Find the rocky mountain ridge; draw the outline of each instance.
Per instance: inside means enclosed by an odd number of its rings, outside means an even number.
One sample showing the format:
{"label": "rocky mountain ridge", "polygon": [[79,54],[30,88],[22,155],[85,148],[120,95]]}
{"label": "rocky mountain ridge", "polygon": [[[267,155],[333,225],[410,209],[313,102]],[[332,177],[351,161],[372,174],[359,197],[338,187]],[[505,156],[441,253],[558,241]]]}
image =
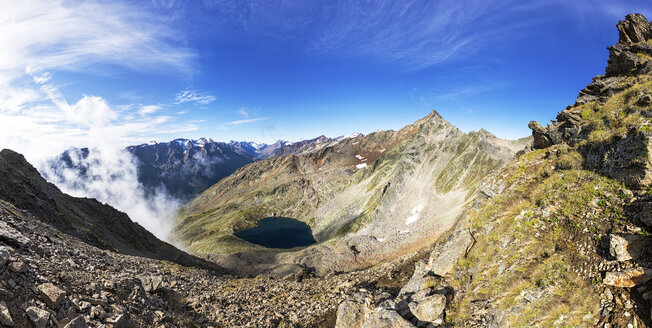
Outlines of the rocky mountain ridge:
{"label": "rocky mountain ridge", "polygon": [[[235,269],[246,268],[249,273],[298,271],[305,267],[315,268],[319,274],[365,267],[382,260],[429,244],[452,226],[465,203],[473,199],[480,180],[489,172],[501,166],[528,144],[527,140],[511,141],[501,140],[483,130],[466,134],[446,122],[436,111],[399,131],[382,131],[334,141],[325,139],[313,141],[307,149],[299,148],[291,155],[273,157],[247,165],[207,190],[180,210],[174,234],[175,239],[195,254],[208,257],[223,266]],[[262,248],[235,237],[234,232],[254,226],[261,219],[268,216],[284,216],[298,219],[309,224],[319,244],[297,252],[278,252]],[[405,195],[419,195],[406,200]]]}

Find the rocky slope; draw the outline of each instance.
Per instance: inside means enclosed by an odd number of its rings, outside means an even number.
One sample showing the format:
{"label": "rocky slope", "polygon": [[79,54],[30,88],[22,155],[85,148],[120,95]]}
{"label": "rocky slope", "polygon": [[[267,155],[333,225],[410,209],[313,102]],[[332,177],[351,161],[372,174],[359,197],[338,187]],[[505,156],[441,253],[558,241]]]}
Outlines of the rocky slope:
{"label": "rocky slope", "polygon": [[0,199],[0,326],[35,328],[55,327],[70,328],[97,327],[107,328],[156,327],[221,327],[226,328],[249,327],[263,328],[290,327],[299,328],[334,327],[337,305],[347,298],[373,290],[379,300],[390,298],[397,292],[397,284],[404,282],[409,275],[415,259],[424,254],[403,257],[369,270],[318,278],[306,271],[280,279],[263,276],[243,278],[221,274],[213,270],[183,266],[171,262],[121,254],[100,249],[56,229],[42,219]]}
{"label": "rocky slope", "polygon": [[553,124],[544,128],[532,121],[535,150],[522,155],[485,179],[479,188],[481,196],[470,205],[452,230],[436,244],[428,259],[417,262],[414,273],[395,298],[381,302],[373,302],[373,294],[347,299],[338,309],[337,327],[585,327],[648,327],[652,325],[652,183],[650,176],[652,165],[652,86],[651,82],[652,26],[642,15],[630,15],[618,24],[620,39],[617,45],[609,48],[610,56],[605,75],[596,77],[588,87],[580,92],[576,103],[561,111]]}
{"label": "rocky slope", "polygon": [[[462,133],[434,111],[426,117],[398,131],[384,131],[337,140],[319,140],[293,150],[294,154],[265,159],[245,166],[207,190],[182,208],[176,222],[174,237],[194,253],[209,257],[221,265],[236,269],[244,268],[254,273],[270,270],[284,272],[312,266],[320,275],[333,270],[348,270],[367,266],[387,258],[418,249],[435,241],[442,233],[451,228],[463,208],[476,194],[478,184],[488,173],[500,167],[527,144],[527,140],[511,141],[501,140],[485,131]],[[319,244],[297,252],[276,253],[237,238],[232,233],[256,225],[259,220],[268,216],[285,216],[302,220],[310,226]]]}
{"label": "rocky slope", "polygon": [[127,254],[177,262],[187,265],[208,265],[203,261],[195,258],[158,239],[123,213],[94,199],[73,197],[63,193],[54,185],[45,181],[34,167],[29,164],[22,155],[4,148],[0,153],[0,198],[34,214],[38,218],[67,234],[77,237],[90,244],[105,249]]}

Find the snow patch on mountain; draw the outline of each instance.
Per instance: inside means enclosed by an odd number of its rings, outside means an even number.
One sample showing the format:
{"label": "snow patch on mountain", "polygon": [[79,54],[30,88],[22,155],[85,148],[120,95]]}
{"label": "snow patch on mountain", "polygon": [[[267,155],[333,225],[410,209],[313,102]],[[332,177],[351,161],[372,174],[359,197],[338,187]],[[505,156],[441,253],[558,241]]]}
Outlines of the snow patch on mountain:
{"label": "snow patch on mountain", "polygon": [[424,205],[422,204],[413,208],[410,213],[411,215],[406,219],[405,224],[408,225],[409,225],[417,221],[421,212],[423,209]]}

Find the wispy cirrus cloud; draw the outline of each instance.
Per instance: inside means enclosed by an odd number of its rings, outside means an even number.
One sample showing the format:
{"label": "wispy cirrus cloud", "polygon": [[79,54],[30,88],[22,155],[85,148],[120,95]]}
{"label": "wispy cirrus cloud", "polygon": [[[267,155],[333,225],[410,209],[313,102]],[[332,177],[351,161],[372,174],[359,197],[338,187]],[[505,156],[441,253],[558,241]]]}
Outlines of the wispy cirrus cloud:
{"label": "wispy cirrus cloud", "polygon": [[[556,0],[534,2],[526,5],[517,0],[498,1],[494,0],[477,0],[459,1],[455,0],[425,1],[414,0],[396,1],[385,0],[375,1],[324,1],[316,0],[273,2],[258,0],[244,0],[236,2],[216,1],[197,9],[181,5],[187,13],[211,21],[211,25],[226,31],[237,29],[241,32],[268,37],[305,52],[320,54],[332,54],[344,56],[358,56],[382,62],[388,62],[412,70],[420,69],[444,62],[456,55],[474,53],[496,40],[509,38],[519,31],[517,20],[508,18],[530,13],[538,7],[549,5]],[[219,13],[221,20],[215,23],[213,16],[195,12],[197,10]]]}
{"label": "wispy cirrus cloud", "polygon": [[246,120],[247,117],[248,119],[250,115],[248,111],[247,113],[247,110],[243,108],[239,108],[237,111],[238,114],[242,115]]}
{"label": "wispy cirrus cloud", "polygon": [[254,118],[250,119],[247,119],[232,121],[224,124],[229,125],[236,125],[252,123],[261,121],[266,120],[268,119],[266,118]]}
{"label": "wispy cirrus cloud", "polygon": [[160,105],[143,105],[138,111],[138,113],[141,115],[146,115],[155,113],[159,111],[164,107]]}
{"label": "wispy cirrus cloud", "polygon": [[[93,1],[27,0],[3,2],[0,18],[0,42],[3,46],[0,52],[0,121],[4,127],[0,133],[0,146],[13,148],[25,152],[28,159],[50,155],[66,146],[77,145],[82,141],[91,146],[90,142],[108,140],[117,143],[139,139],[145,131],[154,132],[163,130],[162,125],[174,131],[193,129],[191,124],[175,122],[164,116],[151,116],[161,109],[160,105],[126,106],[141,115],[139,119],[133,120],[129,112],[117,111],[100,95],[84,95],[78,101],[69,103],[61,93],[54,79],[57,71],[97,71],[104,64],[118,65],[131,70],[158,70],[163,67],[185,74],[192,74],[195,54],[184,46],[180,35],[155,17],[122,3],[100,3]],[[105,138],[78,138],[107,133]],[[38,145],[57,143],[58,147],[43,148]],[[27,141],[19,135],[30,136]]]}
{"label": "wispy cirrus cloud", "polygon": [[202,91],[190,88],[188,88],[178,92],[175,96],[175,103],[178,104],[190,102],[194,102],[201,105],[206,105],[216,100],[215,97]]}
{"label": "wispy cirrus cloud", "polygon": [[223,1],[209,1],[199,6],[192,2],[174,2],[173,6],[160,5],[178,16],[180,12],[203,23],[202,28],[206,26],[217,29],[216,33],[247,33],[251,35],[268,37],[298,51],[309,53],[335,55],[349,57],[354,56],[395,65],[410,70],[418,70],[465,56],[475,55],[494,45],[519,38],[527,38],[526,31],[543,21],[557,18],[550,15],[541,15],[541,9],[549,9],[561,15],[571,16],[574,21],[603,19],[607,16],[610,23],[615,18],[621,19],[634,7],[643,13],[649,13],[652,7],[639,1],[583,0],[572,1],[554,0],[521,1],[517,0],[439,0],[435,1],[409,0],[346,1],[338,0],[271,1],[259,0]]}
{"label": "wispy cirrus cloud", "polygon": [[0,56],[0,71],[24,70],[28,66],[41,68],[45,70],[59,69],[78,70],[94,63],[111,63],[137,70],[145,70],[157,68],[163,65],[189,73],[193,72],[193,52],[180,45],[180,37],[176,32],[140,11],[120,3],[102,4],[92,1],[63,1],[26,0],[24,1],[4,1],[0,25],[4,32],[0,34],[0,42],[3,46]]}

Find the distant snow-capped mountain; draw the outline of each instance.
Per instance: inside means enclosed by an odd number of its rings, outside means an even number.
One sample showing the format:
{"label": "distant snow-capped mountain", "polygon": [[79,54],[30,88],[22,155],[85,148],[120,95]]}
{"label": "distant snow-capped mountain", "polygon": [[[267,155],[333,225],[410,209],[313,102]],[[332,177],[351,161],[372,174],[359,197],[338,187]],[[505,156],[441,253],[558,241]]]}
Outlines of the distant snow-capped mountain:
{"label": "distant snow-capped mountain", "polygon": [[[168,142],[152,142],[125,147],[126,151],[133,156],[136,168],[138,181],[149,195],[154,195],[161,188],[165,188],[168,194],[185,201],[190,199],[240,168],[252,162],[274,156],[280,156],[317,148],[337,140],[321,136],[317,138],[296,142],[291,142],[280,140],[272,144],[240,141],[217,142],[209,138],[200,138],[196,140],[179,138]],[[56,183],[85,183],[95,178],[91,168],[104,164],[92,157],[93,149],[72,147],[46,163],[47,169],[42,172],[47,179]]]}

